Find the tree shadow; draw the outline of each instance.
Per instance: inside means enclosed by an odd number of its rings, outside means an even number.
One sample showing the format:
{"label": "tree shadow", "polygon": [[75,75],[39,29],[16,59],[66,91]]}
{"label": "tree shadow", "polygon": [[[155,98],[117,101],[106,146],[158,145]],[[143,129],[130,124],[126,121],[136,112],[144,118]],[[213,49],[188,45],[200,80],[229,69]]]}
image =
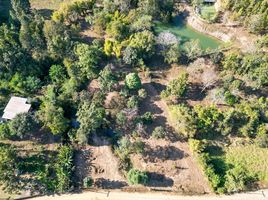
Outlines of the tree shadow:
{"label": "tree shadow", "polygon": [[222,147],[213,145],[208,145],[210,146],[207,146],[205,151],[208,152],[209,152],[210,155],[215,156],[220,156],[224,154],[224,151]]}
{"label": "tree shadow", "polygon": [[127,186],[129,185],[125,182],[123,181],[112,180],[101,178],[97,179],[96,178],[94,185],[99,188],[106,189],[120,189]]}
{"label": "tree shadow", "polygon": [[187,99],[189,99],[195,101],[201,101],[205,98],[207,94],[206,95],[206,90],[203,90],[203,85],[201,84],[197,84],[189,83],[188,89],[186,93],[184,98]]}
{"label": "tree shadow", "polygon": [[154,172],[149,172],[147,173],[149,177],[149,181],[146,185],[146,186],[153,187],[172,187],[174,183],[174,181],[170,178],[166,177],[165,175]]}
{"label": "tree shadow", "polygon": [[53,13],[53,10],[49,9],[40,9],[36,10],[37,13],[44,17],[45,20],[49,20],[51,17]]}
{"label": "tree shadow", "polygon": [[187,154],[183,151],[173,146],[166,146],[164,147],[160,146],[156,146],[155,150],[148,146],[147,147],[147,148],[143,154],[144,156],[144,160],[147,162],[151,162],[155,163],[159,161],[173,160],[174,161],[189,156],[188,154]]}
{"label": "tree shadow", "polygon": [[161,84],[156,82],[152,82],[151,85],[155,88],[159,95],[163,90],[167,89],[166,88],[166,85]]}

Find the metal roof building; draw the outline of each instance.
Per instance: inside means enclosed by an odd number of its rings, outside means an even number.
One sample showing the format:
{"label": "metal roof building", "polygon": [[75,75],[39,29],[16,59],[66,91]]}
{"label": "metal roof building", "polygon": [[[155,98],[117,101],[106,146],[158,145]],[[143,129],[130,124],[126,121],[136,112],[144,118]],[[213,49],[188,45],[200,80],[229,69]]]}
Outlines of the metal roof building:
{"label": "metal roof building", "polygon": [[10,120],[14,118],[18,114],[22,113],[26,113],[30,111],[31,105],[29,104],[27,104],[27,100],[26,98],[16,97],[11,97],[11,98],[6,106],[4,110],[4,115],[3,113],[2,119],[6,119]]}

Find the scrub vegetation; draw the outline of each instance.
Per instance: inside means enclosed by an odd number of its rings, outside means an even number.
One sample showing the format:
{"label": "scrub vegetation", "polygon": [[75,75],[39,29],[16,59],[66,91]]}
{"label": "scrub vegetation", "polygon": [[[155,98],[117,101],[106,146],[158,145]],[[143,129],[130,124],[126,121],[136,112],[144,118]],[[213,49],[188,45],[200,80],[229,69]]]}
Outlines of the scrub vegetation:
{"label": "scrub vegetation", "polygon": [[[224,7],[232,20],[237,20],[259,39],[254,49],[221,48],[219,41],[190,29],[185,31],[183,4],[169,0],[105,0],[45,1],[11,0],[9,6],[5,0],[0,9],[9,8],[9,12],[1,13],[0,32],[0,109],[2,113],[11,96],[27,97],[33,109],[28,113],[18,114],[15,118],[0,124],[0,188],[7,193],[22,194],[29,190],[34,194],[50,194],[71,192],[86,188],[120,189],[125,187],[130,190],[143,189],[163,189],[176,192],[201,193],[231,193],[264,187],[268,182],[267,158],[268,138],[268,95],[267,15],[267,1],[234,1],[224,1]],[[256,16],[262,20],[255,23],[251,18]],[[203,10],[203,16],[210,16],[209,10]],[[198,1],[192,1],[193,6],[198,5]]]}

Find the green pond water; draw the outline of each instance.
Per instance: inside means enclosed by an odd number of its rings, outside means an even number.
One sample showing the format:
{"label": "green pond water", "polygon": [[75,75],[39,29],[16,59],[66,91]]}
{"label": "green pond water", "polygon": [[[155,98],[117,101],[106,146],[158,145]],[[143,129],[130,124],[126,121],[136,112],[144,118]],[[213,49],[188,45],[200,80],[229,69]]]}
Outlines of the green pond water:
{"label": "green pond water", "polygon": [[217,39],[204,34],[197,31],[190,26],[186,24],[184,19],[182,17],[178,16],[173,19],[173,23],[167,24],[159,22],[156,22],[156,27],[155,31],[158,33],[165,31],[169,31],[175,35],[180,39],[180,44],[182,44],[182,45],[186,42],[190,40],[194,40],[198,39],[200,45],[202,49],[206,49],[210,48],[211,49],[215,49],[219,47],[222,43],[218,40]]}

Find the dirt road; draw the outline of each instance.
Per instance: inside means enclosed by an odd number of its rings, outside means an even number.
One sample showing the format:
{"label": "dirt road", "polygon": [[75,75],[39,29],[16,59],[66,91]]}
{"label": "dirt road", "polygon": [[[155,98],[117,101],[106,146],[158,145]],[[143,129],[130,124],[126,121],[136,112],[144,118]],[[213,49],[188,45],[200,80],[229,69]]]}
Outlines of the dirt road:
{"label": "dirt road", "polygon": [[268,190],[262,190],[264,191],[260,191],[244,193],[232,195],[217,196],[213,195],[195,196],[189,196],[175,195],[164,193],[137,193],[119,192],[121,191],[113,192],[109,192],[105,191],[101,192],[86,192],[78,194],[70,194],[59,196],[58,195],[52,196],[47,196],[35,198],[32,199],[35,200],[89,200],[267,200],[268,198]]}

